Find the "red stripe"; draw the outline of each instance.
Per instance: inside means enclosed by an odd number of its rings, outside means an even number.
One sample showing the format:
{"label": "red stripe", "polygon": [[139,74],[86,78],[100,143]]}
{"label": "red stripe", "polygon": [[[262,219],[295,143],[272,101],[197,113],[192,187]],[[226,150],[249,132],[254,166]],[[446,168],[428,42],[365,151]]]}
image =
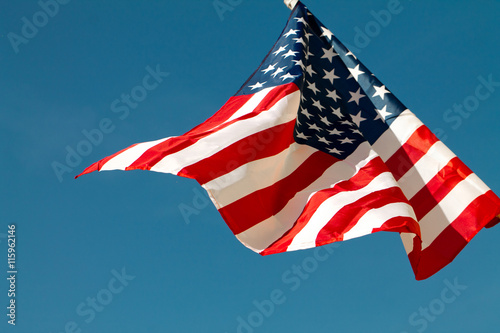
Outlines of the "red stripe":
{"label": "red stripe", "polygon": [[298,90],[298,87],[293,83],[288,84],[276,87],[270,91],[253,111],[238,118],[221,124],[215,128],[213,128],[202,131],[203,126],[199,126],[197,130],[178,137],[174,137],[151,148],[145,152],[134,162],[125,170],[142,169],[149,170],[156,164],[166,156],[177,152],[190,146],[203,138],[224,128],[225,128],[238,121],[251,118],[271,108],[279,101],[288,95]]}
{"label": "red stripe", "polygon": [[[390,203],[397,202],[407,202],[401,191],[395,196],[400,198],[394,198],[394,193],[397,192],[397,188],[390,188],[368,194],[355,202],[344,207],[338,211],[318,234],[316,238],[316,242],[315,246],[319,246],[338,241],[342,241],[344,234],[354,227],[361,217],[366,214],[369,210],[382,207]],[[294,238],[310,220],[304,223],[296,223],[292,229],[276,242],[259,254],[266,255],[287,251]],[[404,217],[404,224],[419,225],[412,218]],[[385,231],[393,231],[390,224],[385,226]],[[393,226],[399,233],[402,227],[398,224]],[[407,227],[403,229],[406,231],[415,229],[414,225],[412,228]]]}
{"label": "red stripe", "polygon": [[220,209],[220,213],[234,234],[238,234],[252,227],[262,221],[280,212],[286,205],[298,192],[303,190],[317,179],[330,167],[339,160],[338,159],[324,152],[318,151],[309,156],[301,165],[288,176],[265,188],[256,191]]}
{"label": "red stripe", "polygon": [[[219,111],[205,121],[201,124],[195,127],[186,133],[184,135],[201,133],[205,131],[209,130],[221,124],[231,117],[235,112],[241,108],[244,104],[248,102],[253,95],[242,95],[238,96],[232,96]],[[75,179],[85,174],[101,170],[102,166],[112,158],[118,155],[132,147],[138,144],[135,144],[131,146],[118,152],[99,161],[94,163],[90,166],[85,169],[82,173],[75,177]]]}
{"label": "red stripe", "polygon": [[403,233],[412,233],[416,235],[419,240],[421,234],[420,227],[417,221],[413,219],[409,219],[408,217],[398,216],[400,217],[394,217],[388,220],[379,228],[373,228],[372,233],[383,231],[389,231]]}
{"label": "red stripe", "polygon": [[455,157],[444,167],[418,192],[409,200],[414,209],[418,220],[422,219],[429,212],[458,184],[470,175],[472,172],[459,158]]}
{"label": "red stripe", "polygon": [[85,174],[87,174],[96,171],[100,171],[104,164],[105,164],[110,160],[116,156],[137,145],[139,143],[136,143],[116,153],[98,161],[94,163],[88,167],[81,173],[79,175],[75,176],[75,179]]}
{"label": "red stripe", "polygon": [[376,176],[380,173],[380,169],[385,170],[385,166],[380,158],[375,158],[370,161],[353,176],[348,180],[337,183],[333,188],[325,189],[318,191],[310,198],[301,214],[292,227],[281,237],[260,254],[265,255],[282,252],[286,251],[297,234],[302,231],[318,208],[324,201],[337,194],[346,190],[350,190],[351,191],[359,189],[365,186]]}
{"label": "red stripe", "polygon": [[324,201],[341,192],[350,191],[355,191],[361,189],[366,186],[376,177],[382,173],[388,171],[380,157],[376,157],[370,161],[355,174],[354,176],[347,180],[338,183],[332,188],[318,191],[309,201],[299,219],[301,223],[307,224],[315,212]]}
{"label": "red stripe", "polygon": [[436,137],[426,126],[422,125],[410,136],[410,138],[385,162],[389,169],[393,174],[396,180],[399,180],[408,170],[412,168],[415,163],[426,154],[430,147],[438,141]]}
{"label": "red stripe", "polygon": [[430,245],[422,251],[415,249],[408,255],[417,280],[422,280],[431,276],[450,263],[477,233],[490,221],[500,214],[500,200],[491,190],[477,198],[470,204],[466,208],[450,225],[446,227]]}
{"label": "red stripe", "polygon": [[198,125],[192,129],[182,135],[193,135],[205,132],[214,128],[218,126],[228,120],[231,116],[245,105],[254,95],[247,95],[233,96],[213,115],[204,122]]}
{"label": "red stripe", "polygon": [[[399,187],[393,187],[371,193],[344,207],[334,216],[330,220],[322,229],[318,234],[316,241],[317,246],[331,242],[332,239],[337,240],[342,240],[345,233],[352,229],[365,214],[372,209],[380,208],[388,204],[401,202],[407,204],[407,200]],[[416,221],[409,217],[404,217],[406,220],[406,224],[416,224]],[[390,224],[388,224],[384,227],[389,231]]]}
{"label": "red stripe", "polygon": [[485,228],[489,228],[493,227],[499,223],[500,221],[500,216],[498,216],[496,217],[489,222],[485,227]]}
{"label": "red stripe", "polygon": [[[417,235],[414,239],[418,239],[420,245],[420,229],[417,221],[409,217],[403,216],[397,216],[389,219],[379,228],[375,228],[371,231],[374,233],[381,231],[395,232],[402,233],[413,233]],[[321,242],[316,241],[316,246],[321,246],[329,244],[338,241],[342,241],[342,239],[337,239],[333,238],[331,239],[326,239]]]}
{"label": "red stripe", "polygon": [[295,119],[290,122],[272,127],[244,138],[230,145],[213,155],[196,163],[182,169],[177,175],[196,179],[200,184],[204,184],[212,180],[228,173],[243,165],[252,161],[276,155],[289,147],[294,141],[293,133],[295,125]]}
{"label": "red stripe", "polygon": [[[292,228],[286,232],[283,236],[260,254],[265,255],[286,251],[297,234],[305,227],[321,204],[326,200],[335,195],[345,191],[356,191],[366,186],[377,176],[382,172],[386,172],[387,170],[382,160],[378,157],[369,162],[352,177],[348,180],[337,183],[333,188],[321,190],[314,194],[312,198],[307,203],[301,215],[297,220]],[[317,240],[318,246],[335,241],[331,236],[329,240]],[[401,192],[398,196],[398,201],[408,202]]]}

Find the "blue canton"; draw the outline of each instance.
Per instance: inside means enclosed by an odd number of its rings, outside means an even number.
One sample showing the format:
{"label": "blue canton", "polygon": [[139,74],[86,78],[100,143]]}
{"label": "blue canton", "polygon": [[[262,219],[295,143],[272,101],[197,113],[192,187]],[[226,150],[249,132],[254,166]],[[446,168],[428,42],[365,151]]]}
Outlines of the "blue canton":
{"label": "blue canton", "polygon": [[297,143],[308,145],[342,159],[353,153],[360,144],[366,141],[373,145],[389,126],[406,108],[350,51],[299,2],[292,14],[280,37],[259,68],[236,95],[252,94],[264,89],[292,82],[298,86],[301,92],[301,100],[296,122],[294,137]]}

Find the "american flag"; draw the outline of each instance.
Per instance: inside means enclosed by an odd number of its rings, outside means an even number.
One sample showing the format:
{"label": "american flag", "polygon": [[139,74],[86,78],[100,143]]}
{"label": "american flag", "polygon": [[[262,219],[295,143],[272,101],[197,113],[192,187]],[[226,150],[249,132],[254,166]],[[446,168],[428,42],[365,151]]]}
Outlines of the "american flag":
{"label": "american flag", "polygon": [[196,179],[204,188],[231,230],[244,245],[263,255],[314,247],[381,231],[399,232],[417,279],[425,279],[449,264],[481,228],[494,225],[500,212],[500,199],[410,112],[348,49],[299,2],[295,7],[283,32],[260,66],[234,96],[212,117],[183,135],[133,145],[90,166],[82,174],[105,170],[129,170],[140,169],[168,173]]}

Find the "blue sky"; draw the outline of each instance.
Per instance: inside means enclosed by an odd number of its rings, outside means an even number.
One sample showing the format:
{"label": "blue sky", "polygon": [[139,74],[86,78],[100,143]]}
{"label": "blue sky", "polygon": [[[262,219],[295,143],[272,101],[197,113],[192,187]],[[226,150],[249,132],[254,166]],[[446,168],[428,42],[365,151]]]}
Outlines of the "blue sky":
{"label": "blue sky", "polygon": [[[73,180],[86,166],[131,144],[184,133],[214,113],[247,80],[277,39],[290,13],[281,0],[106,2],[73,0],[55,7],[52,0],[11,2],[0,12],[0,132],[1,144],[0,277],[1,332],[9,332],[289,332],[489,332],[500,324],[498,244],[499,227],[482,231],[449,266],[425,281],[416,282],[398,235],[380,233],[325,248],[261,257],[239,243],[194,180],[144,171],[99,173]],[[500,84],[485,85],[484,81],[500,82],[499,46],[498,41],[500,2],[492,0],[472,1],[343,1],[309,0],[304,4],[375,73],[380,80],[460,157],[494,191],[500,194],[498,135]],[[17,225],[16,327],[7,324],[7,233],[9,224]],[[122,94],[130,94],[151,70],[162,73],[138,105],[121,103]],[[178,208],[184,204],[198,211],[185,220]],[[490,94],[481,100],[474,97],[480,85]],[[466,103],[471,111],[457,113],[453,106]],[[380,12],[392,9],[390,19],[381,20]],[[311,272],[298,274],[296,268],[305,266]],[[67,156],[80,149],[86,156]],[[27,27],[35,21],[39,24],[34,30]],[[43,6],[50,14],[39,14]],[[54,165],[66,165],[56,172]],[[215,9],[223,3],[225,11]]]}

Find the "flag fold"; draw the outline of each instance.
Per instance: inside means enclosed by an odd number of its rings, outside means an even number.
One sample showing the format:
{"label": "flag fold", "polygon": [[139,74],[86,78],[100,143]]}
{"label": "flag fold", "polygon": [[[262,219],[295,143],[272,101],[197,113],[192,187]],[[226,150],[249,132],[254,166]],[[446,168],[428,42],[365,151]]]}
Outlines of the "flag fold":
{"label": "flag fold", "polygon": [[281,35],[259,67],[234,96],[212,117],[183,135],[133,145],[88,167],[79,176],[93,171],[142,169],[173,174],[197,180],[206,191],[230,229],[244,245],[263,255],[309,248],[362,236],[380,231],[396,232],[400,234],[416,278],[420,280],[429,277],[447,265],[484,226],[490,227],[499,222],[500,199],[409,110],[323,25],[299,2],[295,7]]}

